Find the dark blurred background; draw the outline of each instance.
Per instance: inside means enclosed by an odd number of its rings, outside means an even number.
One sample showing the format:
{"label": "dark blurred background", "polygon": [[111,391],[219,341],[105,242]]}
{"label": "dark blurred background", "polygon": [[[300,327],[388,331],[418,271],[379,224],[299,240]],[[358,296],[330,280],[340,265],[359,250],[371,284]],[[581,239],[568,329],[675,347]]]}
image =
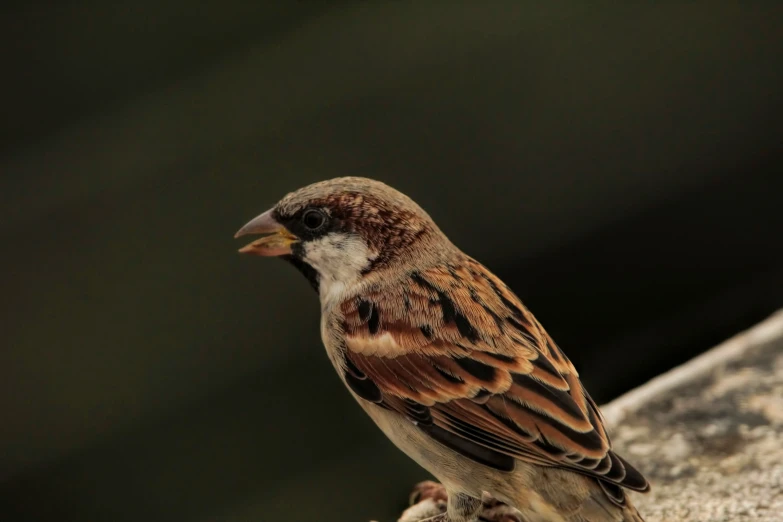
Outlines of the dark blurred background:
{"label": "dark blurred background", "polygon": [[417,199],[457,244],[495,270],[528,304],[572,358],[596,399],[603,403],[760,320],[783,304],[783,152],[781,148],[783,13],[779,3],[700,2],[591,6],[578,2],[544,5],[519,2],[181,2],[144,0],[125,6],[115,2],[6,3],[0,12],[3,110],[0,120],[0,284],[3,288],[0,363],[0,519],[4,521],[365,521],[372,517],[391,522],[403,506],[411,485],[428,476],[388,443],[342,388],[320,344],[318,300],[302,277],[283,263],[237,256],[234,230],[289,191],[316,180],[354,173],[382,179]]}

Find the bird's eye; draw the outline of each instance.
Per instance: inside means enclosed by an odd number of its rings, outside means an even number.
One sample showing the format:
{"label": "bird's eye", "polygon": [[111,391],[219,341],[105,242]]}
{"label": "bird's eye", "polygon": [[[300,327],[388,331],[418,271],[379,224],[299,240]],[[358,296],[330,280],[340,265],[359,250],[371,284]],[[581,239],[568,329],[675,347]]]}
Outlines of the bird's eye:
{"label": "bird's eye", "polygon": [[326,220],[325,216],[322,211],[316,210],[309,210],[304,213],[302,217],[302,221],[305,227],[311,231],[317,230],[323,226]]}

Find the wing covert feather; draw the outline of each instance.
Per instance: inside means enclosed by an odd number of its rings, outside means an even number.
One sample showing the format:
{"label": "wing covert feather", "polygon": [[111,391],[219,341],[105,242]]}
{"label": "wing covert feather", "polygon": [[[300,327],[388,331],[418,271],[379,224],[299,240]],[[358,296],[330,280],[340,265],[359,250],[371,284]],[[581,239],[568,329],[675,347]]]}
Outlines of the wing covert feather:
{"label": "wing covert feather", "polygon": [[[345,302],[342,307],[347,382],[359,396],[408,417],[437,440],[479,462],[508,470],[508,456],[538,465],[563,467],[610,483],[642,491],[649,487],[642,475],[613,452],[598,408],[581,385],[575,368],[533,316],[506,285],[479,263],[466,257],[458,264],[441,266],[424,271],[410,272],[404,284],[391,285]],[[608,488],[608,496],[618,503],[617,492],[620,488]]]}

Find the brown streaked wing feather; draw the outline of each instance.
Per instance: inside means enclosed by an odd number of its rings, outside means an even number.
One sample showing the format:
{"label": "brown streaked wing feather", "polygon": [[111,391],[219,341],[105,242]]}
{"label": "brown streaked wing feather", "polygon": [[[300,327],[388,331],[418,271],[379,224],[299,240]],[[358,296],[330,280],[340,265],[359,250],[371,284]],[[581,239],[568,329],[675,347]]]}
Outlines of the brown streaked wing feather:
{"label": "brown streaked wing feather", "polygon": [[[476,261],[466,257],[458,263],[409,274],[409,281],[362,295],[343,304],[347,382],[359,396],[407,416],[432,437],[478,462],[508,470],[508,456],[539,465],[564,467],[621,486],[643,491],[649,486],[641,474],[613,453],[597,406],[582,387],[574,368],[543,328],[506,285]],[[607,495],[618,503],[616,490],[608,487]]]}

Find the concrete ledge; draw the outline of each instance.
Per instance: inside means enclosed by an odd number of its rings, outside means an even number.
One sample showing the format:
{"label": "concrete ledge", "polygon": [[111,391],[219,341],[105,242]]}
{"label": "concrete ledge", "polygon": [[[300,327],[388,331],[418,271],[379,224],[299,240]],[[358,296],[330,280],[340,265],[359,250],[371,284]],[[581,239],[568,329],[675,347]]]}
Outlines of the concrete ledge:
{"label": "concrete ledge", "polygon": [[[652,484],[652,491],[646,495],[631,493],[632,499],[647,522],[779,522],[783,520],[783,310],[751,329],[613,401],[602,408],[615,448],[645,473]],[[415,522],[442,512],[445,496],[437,483],[425,482],[414,488],[414,506],[404,513],[399,522]],[[484,518],[492,522],[510,522],[518,520],[512,510],[486,499]]]}

